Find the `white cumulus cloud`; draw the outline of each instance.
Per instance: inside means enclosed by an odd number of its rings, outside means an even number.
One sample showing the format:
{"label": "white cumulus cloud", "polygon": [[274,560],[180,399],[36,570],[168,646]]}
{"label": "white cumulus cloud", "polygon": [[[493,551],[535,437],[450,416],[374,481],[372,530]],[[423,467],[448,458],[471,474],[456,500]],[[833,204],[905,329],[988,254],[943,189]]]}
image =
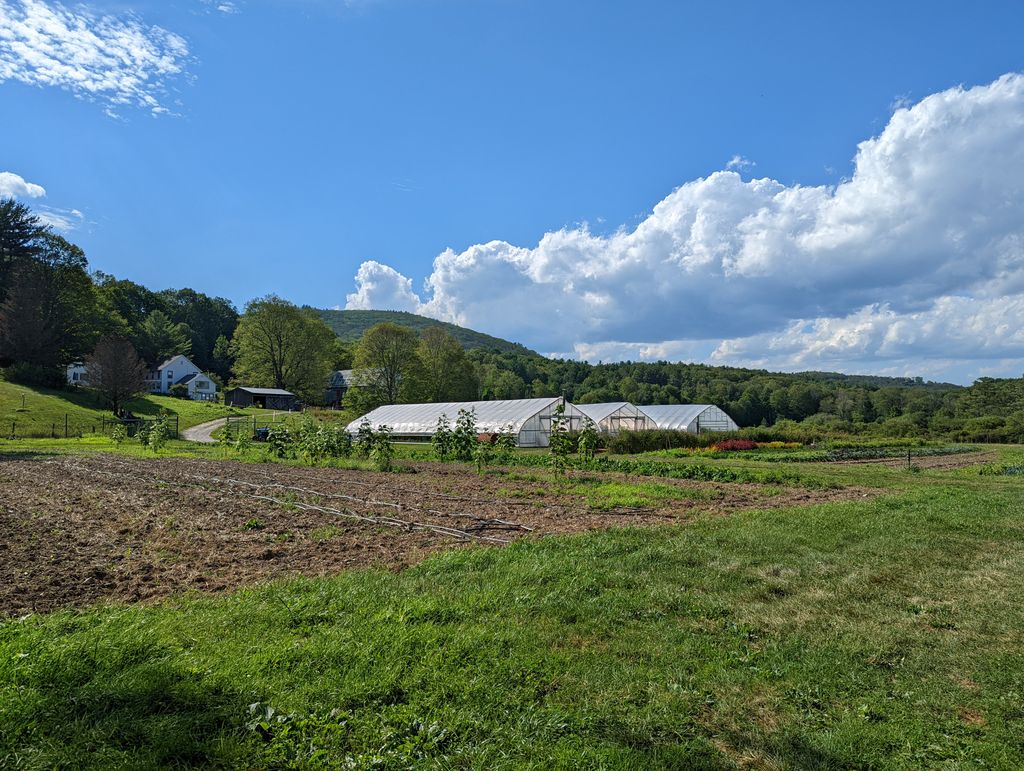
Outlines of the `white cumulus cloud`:
{"label": "white cumulus cloud", "polygon": [[19,175],[12,172],[0,172],[0,197],[35,198],[39,198],[45,196],[46,192],[42,186],[27,181]]}
{"label": "white cumulus cloud", "polygon": [[[630,357],[663,358],[660,354],[713,349],[717,362],[768,361],[774,366],[799,369],[825,362],[883,362],[892,368],[954,357],[1004,361],[1011,368],[1024,359],[1024,340],[1004,331],[1024,324],[1024,78],[1012,73],[984,86],[952,88],[896,110],[881,133],[857,146],[852,177],[834,186],[787,185],[769,178],[745,180],[728,169],[681,185],[658,204],[636,228],[598,237],[583,226],[545,234],[534,248],[497,241],[439,254],[419,296],[407,277],[374,262],[361,267],[348,307],[370,307],[377,297],[400,298],[405,308],[516,339],[541,350],[572,351],[589,359],[615,350]],[[955,333],[956,346],[934,346],[934,341]],[[753,353],[774,346],[770,359]]]}
{"label": "white cumulus cloud", "polygon": [[132,13],[122,16],[96,15],[81,6],[72,10],[62,4],[37,0],[0,0],[0,82],[11,80],[35,86],[56,86],[79,97],[104,102],[111,113],[119,106],[136,105],[157,114],[170,112],[163,103],[167,79],[184,73],[189,57],[188,45],[181,36],[156,26],[148,26]]}
{"label": "white cumulus cloud", "polygon": [[356,278],[358,288],[356,292],[347,296],[346,309],[375,309],[419,312],[421,304],[412,287],[412,281],[390,267],[374,261],[367,261],[360,266]]}

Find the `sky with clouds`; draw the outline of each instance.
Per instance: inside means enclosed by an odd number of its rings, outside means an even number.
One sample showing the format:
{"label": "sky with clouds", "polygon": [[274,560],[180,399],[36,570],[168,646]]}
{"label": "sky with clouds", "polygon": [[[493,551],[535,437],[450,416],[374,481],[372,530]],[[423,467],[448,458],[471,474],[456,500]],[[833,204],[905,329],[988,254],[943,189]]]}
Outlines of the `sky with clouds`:
{"label": "sky with clouds", "polygon": [[1020,4],[866,3],[853,7],[725,2],[711,8],[670,2],[636,4],[517,0],[183,0],[62,4],[45,0],[0,0],[0,195],[16,196],[85,248],[93,266],[155,287],[188,286],[243,302],[269,292],[321,307],[406,309],[519,341],[544,353],[598,360],[687,360],[791,370],[818,369],[920,376],[966,383],[982,375],[1020,376],[1024,369],[1024,74]]}

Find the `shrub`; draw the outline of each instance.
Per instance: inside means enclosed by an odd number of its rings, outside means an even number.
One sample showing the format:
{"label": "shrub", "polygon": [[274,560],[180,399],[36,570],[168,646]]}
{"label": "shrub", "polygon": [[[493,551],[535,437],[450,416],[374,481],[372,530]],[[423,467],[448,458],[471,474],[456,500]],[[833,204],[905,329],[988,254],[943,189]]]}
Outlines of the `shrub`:
{"label": "shrub", "polygon": [[57,389],[67,387],[67,380],[65,371],[58,367],[48,367],[21,362],[17,362],[4,369],[5,376],[8,381],[24,385]]}
{"label": "shrub", "polygon": [[563,475],[568,464],[568,458],[573,449],[573,441],[568,431],[564,415],[565,411],[565,403],[560,403],[551,419],[550,434],[550,449],[549,462],[552,469],[556,475]]}
{"label": "shrub", "polygon": [[478,473],[482,474],[485,468],[493,461],[494,455],[494,448],[490,442],[477,442],[474,451],[474,457],[477,467]]}
{"label": "shrub", "polygon": [[581,430],[577,438],[576,445],[577,451],[580,456],[587,460],[593,460],[600,438],[594,423],[589,417],[585,417]]}
{"label": "shrub", "polygon": [[374,442],[374,431],[368,419],[364,419],[360,424],[357,433],[356,443],[355,443],[359,456],[365,459],[370,457]]}
{"label": "shrub", "polygon": [[394,452],[391,442],[391,427],[382,424],[377,431],[373,433],[372,444],[370,454],[370,458],[377,470],[384,472],[391,471],[393,467],[392,463]]}
{"label": "shrub", "polygon": [[187,399],[189,396],[187,386],[179,383],[171,386],[168,393],[171,397],[183,399]]}
{"label": "shrub", "polygon": [[170,436],[170,432],[167,420],[167,416],[162,414],[156,420],[151,423],[147,433],[146,444],[149,448],[155,452],[159,452],[163,447]]}
{"label": "shrub", "polygon": [[514,455],[517,444],[516,435],[513,433],[511,425],[505,425],[498,434],[494,443],[498,461],[500,463],[508,463]]}
{"label": "shrub", "polygon": [[713,446],[716,450],[725,452],[734,451],[747,451],[757,449],[758,445],[756,442],[746,439],[726,439],[715,443]]}
{"label": "shrub", "polygon": [[276,457],[283,458],[290,454],[294,440],[288,429],[282,426],[274,426],[268,430],[266,440],[267,446],[270,453]]}
{"label": "shrub", "polygon": [[477,430],[474,412],[461,409],[458,414],[452,438],[452,455],[455,460],[466,462],[473,460],[476,446],[478,442]]}
{"label": "shrub", "polygon": [[438,419],[435,432],[431,439],[431,446],[438,459],[443,461],[448,459],[453,452],[454,446],[454,437],[449,420],[447,415],[443,415]]}

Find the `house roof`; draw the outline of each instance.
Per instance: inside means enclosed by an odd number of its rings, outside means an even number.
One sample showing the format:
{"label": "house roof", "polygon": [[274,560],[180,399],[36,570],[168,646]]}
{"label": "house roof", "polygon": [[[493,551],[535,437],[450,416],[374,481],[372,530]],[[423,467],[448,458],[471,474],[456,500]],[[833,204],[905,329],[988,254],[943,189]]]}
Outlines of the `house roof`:
{"label": "house roof", "polygon": [[186,356],[183,354],[178,354],[167,359],[155,368],[158,371],[162,370],[172,363],[176,358],[182,358],[191,365],[195,367],[194,363]]}
{"label": "house roof", "polygon": [[177,380],[175,384],[186,384],[190,382],[194,379],[200,376],[200,373],[192,373],[181,378]]}
{"label": "house roof", "polygon": [[329,380],[328,388],[347,388],[367,385],[367,371],[371,372],[374,370],[362,370],[356,371],[351,369],[334,371]]}
{"label": "house roof", "polygon": [[295,397],[295,394],[282,389],[264,388],[249,387],[243,386],[239,386],[231,390],[243,391],[254,395],[273,396],[284,396]]}

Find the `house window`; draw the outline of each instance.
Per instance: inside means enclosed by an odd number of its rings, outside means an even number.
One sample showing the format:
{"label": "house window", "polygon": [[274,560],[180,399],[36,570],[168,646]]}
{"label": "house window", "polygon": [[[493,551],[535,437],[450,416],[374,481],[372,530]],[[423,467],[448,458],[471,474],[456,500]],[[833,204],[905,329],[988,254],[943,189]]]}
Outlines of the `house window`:
{"label": "house window", "polygon": [[81,373],[75,372],[72,375],[72,380],[74,381],[78,381],[79,379],[79,374]]}
{"label": "house window", "polygon": [[205,381],[197,381],[195,386],[197,390],[206,390],[207,388],[207,382]]}
{"label": "house window", "polygon": [[171,370],[167,370],[167,378],[170,382],[173,378],[173,371]]}

